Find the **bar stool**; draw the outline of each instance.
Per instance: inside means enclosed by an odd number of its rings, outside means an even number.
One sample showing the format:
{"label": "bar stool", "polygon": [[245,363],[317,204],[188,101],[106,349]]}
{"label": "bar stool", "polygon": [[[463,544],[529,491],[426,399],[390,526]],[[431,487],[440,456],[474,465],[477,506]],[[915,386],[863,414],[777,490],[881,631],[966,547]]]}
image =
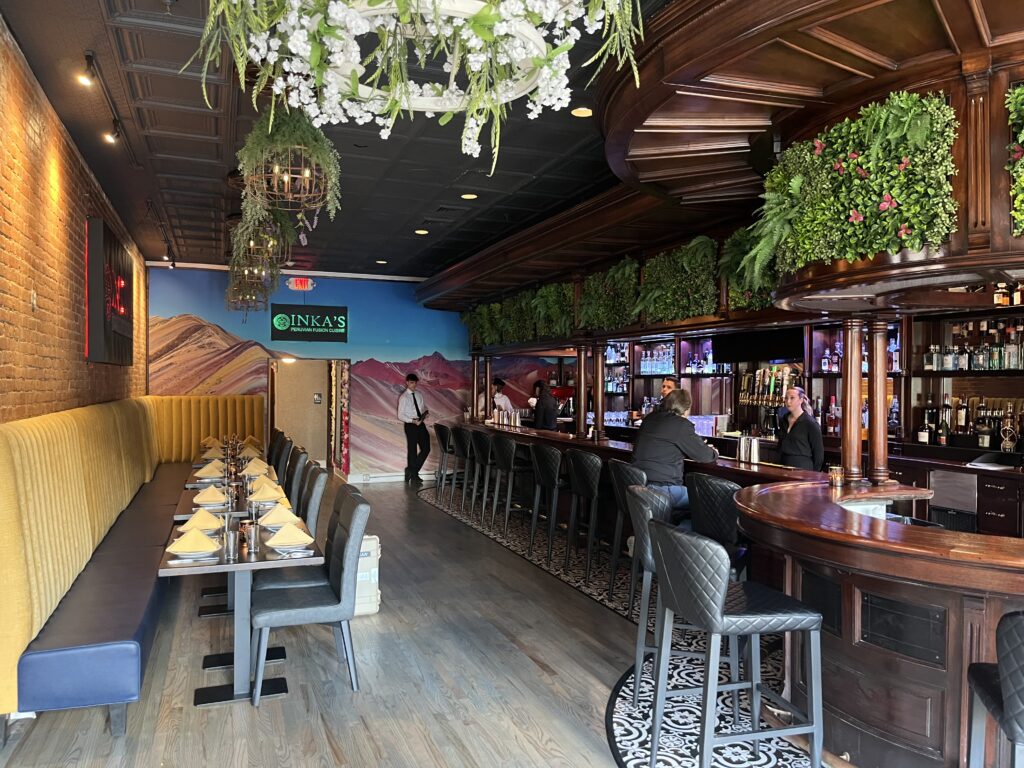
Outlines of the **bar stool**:
{"label": "bar stool", "polygon": [[[608,459],[608,466],[616,499],[617,508],[615,529],[613,537],[610,570],[611,570],[608,595],[610,599],[614,589],[614,583],[621,551],[621,539],[624,519],[629,515],[627,496],[627,488],[632,485],[646,486],[646,473],[632,465],[618,459]],[[628,597],[630,615],[632,611],[637,573],[636,538],[634,534],[634,552],[631,566]]]}
{"label": "bar stool", "polygon": [[[654,705],[652,712],[650,766],[655,768],[662,719],[666,697],[688,695],[703,691],[698,758],[698,768],[710,768],[715,745],[752,741],[756,753],[759,740],[770,736],[808,734],[812,768],[820,768],[823,742],[820,633],[822,616],[792,597],[754,582],[730,582],[731,562],[725,547],[709,538],[682,531],[661,521],[652,520],[649,525],[655,563],[659,575],[660,623]],[[760,635],[784,632],[807,632],[801,647],[809,666],[807,698],[808,716],[761,685]],[[696,627],[708,632],[703,687],[666,691],[674,615],[683,615]],[[751,729],[719,735],[715,734],[717,697],[720,691],[750,689]],[[750,637],[747,669],[750,680],[718,684],[721,636]],[[805,721],[789,727],[760,729],[761,696]]]}
{"label": "bar stool", "polygon": [[[454,455],[453,439],[451,431],[446,425],[438,423],[433,426],[440,451],[440,457],[437,470],[435,474],[435,502],[443,504],[444,487],[446,483],[449,458]],[[454,484],[454,473],[452,480]]]}
{"label": "bar stool", "polygon": [[[639,691],[646,654],[657,652],[657,645],[647,645],[648,624],[652,586],[652,578],[656,573],[656,564],[653,557],[648,525],[651,520],[669,521],[672,515],[669,497],[665,494],[641,485],[631,485],[626,493],[628,510],[634,531],[633,559],[643,574],[634,659],[633,707],[639,706]],[[659,589],[656,614],[655,639],[660,637],[661,606]],[[703,653],[673,651],[672,655],[693,658],[703,658]],[[733,653],[733,679],[736,680],[738,659]],[[675,627],[681,627],[685,631],[695,627],[677,622]]]}
{"label": "bar stool", "polygon": [[547,556],[547,566],[550,567],[553,553],[553,543],[557,518],[559,488],[565,486],[559,475],[562,456],[561,451],[554,447],[533,442],[530,447],[535,483],[535,490],[531,521],[530,542],[528,548],[528,556],[532,556],[533,544],[538,522],[542,491],[548,500],[549,530]]}
{"label": "bar stool", "polygon": [[[456,459],[456,467],[460,459],[462,463],[462,498],[460,504],[460,515],[464,509],[466,492],[468,487],[469,469],[473,462],[472,443],[469,430],[461,426],[454,426],[452,429],[454,454]],[[457,477],[453,477],[449,509],[454,512],[454,499]],[[456,475],[460,473],[456,470]]]}
{"label": "bar stool", "polygon": [[483,470],[484,480],[480,518],[481,524],[483,524],[491,472],[495,465],[492,456],[492,448],[493,440],[491,432],[480,429],[471,430],[472,448],[474,464],[472,498],[471,497],[470,516],[474,513],[477,495],[479,472]]}
{"label": "bar stool", "polygon": [[733,497],[740,488],[737,484],[725,479],[701,473],[694,473],[687,476],[687,481],[691,494],[691,513],[693,533],[707,537],[723,545],[730,556],[730,560],[738,579],[746,569],[749,562],[749,549],[741,543],[738,527],[738,511]]}
{"label": "bar stool", "polygon": [[968,768],[984,768],[986,714],[991,714],[1001,730],[1013,744],[1011,768],[1024,768],[1024,610],[1005,614],[1000,618],[996,632],[997,663],[973,663],[968,666],[967,677],[971,695],[969,714],[970,728],[968,750]]}
{"label": "bar stool", "polygon": [[570,519],[564,569],[568,570],[570,559],[570,552],[576,550],[577,540],[577,508],[582,516],[585,501],[589,501],[589,509],[587,539],[587,555],[585,573],[585,584],[589,584],[592,561],[592,553],[596,533],[598,509],[598,492],[602,466],[601,458],[592,452],[575,449],[570,449],[565,452],[572,495],[570,511]]}
{"label": "bar stool", "polygon": [[504,511],[504,533],[507,535],[516,472],[526,469],[528,465],[517,459],[517,449],[519,445],[513,438],[500,434],[493,436],[492,453],[496,475],[492,505],[491,526],[493,530],[502,479],[506,480],[506,493]]}

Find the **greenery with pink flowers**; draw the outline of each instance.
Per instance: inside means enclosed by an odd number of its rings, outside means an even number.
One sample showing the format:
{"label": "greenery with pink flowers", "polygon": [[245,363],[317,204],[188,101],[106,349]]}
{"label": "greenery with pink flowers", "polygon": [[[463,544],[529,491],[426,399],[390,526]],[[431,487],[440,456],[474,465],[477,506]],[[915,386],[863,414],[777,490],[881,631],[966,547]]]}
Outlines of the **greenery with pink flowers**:
{"label": "greenery with pink flowers", "polygon": [[958,126],[954,113],[943,96],[894,92],[883,102],[863,106],[858,119],[846,119],[810,141],[796,143],[785,150],[765,180],[764,203],[752,228],[753,245],[743,258],[740,268],[747,288],[761,288],[774,270],[784,275],[816,262],[854,261],[881,253],[941,245],[955,229],[956,202],[953,197],[951,178],[955,171],[951,149]]}
{"label": "greenery with pink flowers", "polygon": [[1012,226],[1013,235],[1017,237],[1024,236],[1024,84],[1010,89],[1007,93],[1005,103],[1009,114],[1010,142],[1008,149],[1009,156],[1006,168],[1010,174],[1010,191]]}

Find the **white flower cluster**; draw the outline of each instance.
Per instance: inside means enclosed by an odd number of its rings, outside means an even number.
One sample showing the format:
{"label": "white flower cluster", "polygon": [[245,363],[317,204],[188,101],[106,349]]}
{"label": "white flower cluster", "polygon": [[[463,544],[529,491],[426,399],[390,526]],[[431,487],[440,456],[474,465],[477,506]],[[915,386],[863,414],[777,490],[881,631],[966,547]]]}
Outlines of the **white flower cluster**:
{"label": "white flower cluster", "polygon": [[[259,69],[272,71],[271,88],[292,108],[302,109],[315,125],[374,122],[381,127],[381,137],[387,139],[398,111],[421,110],[429,115],[467,110],[462,137],[462,152],[477,157],[480,152],[479,134],[501,105],[529,92],[529,117],[536,117],[545,109],[559,110],[569,105],[568,51],[581,35],[572,24],[582,17],[588,33],[601,29],[604,10],[599,10],[591,20],[581,0],[496,0],[497,17],[484,22],[492,34],[480,35],[479,19],[468,19],[447,9],[445,0],[413,0],[414,14],[412,23],[400,25],[393,0],[372,7],[358,0],[329,0],[325,16],[316,0],[287,0],[287,11],[272,29],[251,37],[247,56]],[[390,73],[407,70],[390,67],[391,57],[408,56],[411,48],[428,60],[437,49],[443,52],[446,82],[386,82]],[[370,63],[381,75],[376,90],[368,86],[358,39],[366,34],[380,37]],[[618,7],[619,0],[604,0],[605,8]],[[552,56],[552,50],[565,43],[567,49]],[[528,18],[543,20],[537,27]],[[545,49],[537,49],[541,39]]]}

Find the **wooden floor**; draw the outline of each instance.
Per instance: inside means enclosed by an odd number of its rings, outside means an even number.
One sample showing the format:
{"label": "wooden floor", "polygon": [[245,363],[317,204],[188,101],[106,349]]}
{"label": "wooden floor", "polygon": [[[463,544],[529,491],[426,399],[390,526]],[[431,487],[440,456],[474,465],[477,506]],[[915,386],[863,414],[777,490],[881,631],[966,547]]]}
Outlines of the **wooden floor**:
{"label": "wooden floor", "polygon": [[[290,692],[286,698],[264,701],[258,710],[246,703],[197,710],[191,705],[194,687],[230,681],[228,672],[202,672],[199,661],[206,652],[230,649],[230,619],[197,619],[198,594],[204,580],[176,578],[167,595],[141,701],[129,706],[127,737],[114,741],[107,732],[105,708],[42,713],[37,720],[13,722],[10,742],[0,754],[0,766],[34,766],[266,767],[289,766],[497,767],[614,766],[605,738],[604,710],[611,686],[630,664],[635,625],[422,501],[402,484],[366,485],[365,490],[373,509],[368,531],[381,536],[381,613],[352,621],[361,690],[353,694],[343,665],[338,664],[330,628],[317,626],[273,632],[272,639],[287,645],[288,661],[268,668],[268,673],[287,675]],[[325,511],[334,492],[328,489]]]}

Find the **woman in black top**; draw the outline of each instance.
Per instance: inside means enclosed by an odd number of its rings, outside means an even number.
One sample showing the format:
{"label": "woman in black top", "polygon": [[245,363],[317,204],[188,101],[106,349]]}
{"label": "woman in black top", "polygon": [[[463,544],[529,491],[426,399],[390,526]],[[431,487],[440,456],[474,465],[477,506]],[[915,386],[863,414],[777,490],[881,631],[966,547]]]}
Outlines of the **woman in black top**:
{"label": "woman in black top", "polygon": [[813,410],[805,392],[800,386],[787,389],[784,401],[787,411],[779,426],[779,437],[778,446],[783,464],[797,468],[819,471],[823,463],[823,447],[820,427],[813,415]]}
{"label": "woman in black top", "polygon": [[557,431],[557,417],[558,405],[557,401],[551,393],[546,383],[538,380],[534,385],[534,391],[536,398],[536,404],[534,408],[534,419],[533,428],[539,430],[548,430]]}

